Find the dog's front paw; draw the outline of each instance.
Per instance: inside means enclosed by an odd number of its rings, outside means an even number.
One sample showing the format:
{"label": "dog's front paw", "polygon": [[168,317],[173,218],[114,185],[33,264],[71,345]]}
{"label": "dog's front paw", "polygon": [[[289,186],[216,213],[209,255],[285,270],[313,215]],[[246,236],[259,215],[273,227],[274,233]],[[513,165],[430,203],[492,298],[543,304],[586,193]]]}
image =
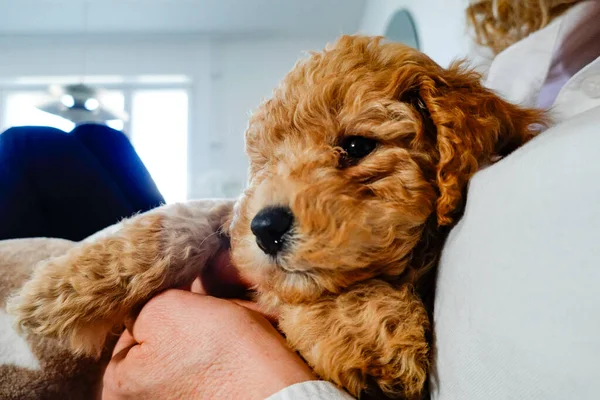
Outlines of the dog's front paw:
{"label": "dog's front paw", "polygon": [[298,350],[320,376],[341,386],[354,396],[376,392],[375,398],[408,399],[419,399],[423,393],[429,367],[429,345],[425,335],[429,327],[429,319],[421,302],[410,287],[395,288],[385,282],[373,280],[359,285],[345,293],[314,304],[289,307],[283,314],[281,326],[291,346]]}
{"label": "dog's front paw", "polygon": [[125,223],[119,232],[92,242],[80,244],[63,256],[47,260],[37,265],[32,276],[15,296],[8,300],[7,310],[16,317],[17,328],[25,333],[61,340],[76,354],[98,356],[102,351],[107,335],[116,328],[120,328],[124,320],[136,305],[145,300],[163,284],[170,260],[161,253],[160,236],[163,224],[161,215],[149,215]]}
{"label": "dog's front paw", "polygon": [[112,333],[120,333],[126,320],[134,316],[152,296],[163,290],[191,282],[200,272],[209,259],[218,252],[222,244],[218,232],[225,217],[231,208],[231,202],[203,201],[170,206],[124,221],[117,231],[79,244],[65,255],[43,262],[37,266],[31,278],[14,297],[9,300],[7,310],[16,317],[17,326],[22,332],[59,340],[64,343],[76,354],[99,356],[103,349],[107,336]]}
{"label": "dog's front paw", "polygon": [[[8,300],[7,311],[15,317],[16,328],[21,333],[59,340],[69,348],[74,354],[79,355],[96,357],[100,356],[107,336],[114,326],[109,319],[99,319],[77,301],[73,292],[69,293],[72,289],[63,289],[69,285],[64,281],[60,283],[56,281],[47,286],[42,283],[43,278],[39,275],[39,277],[27,283],[20,292]],[[103,314],[102,308],[97,308],[98,314]]]}

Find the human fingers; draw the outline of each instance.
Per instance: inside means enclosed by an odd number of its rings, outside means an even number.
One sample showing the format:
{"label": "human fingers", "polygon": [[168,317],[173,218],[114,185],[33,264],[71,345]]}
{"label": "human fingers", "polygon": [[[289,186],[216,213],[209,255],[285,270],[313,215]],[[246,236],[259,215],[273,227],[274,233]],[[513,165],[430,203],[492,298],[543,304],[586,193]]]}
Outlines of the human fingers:
{"label": "human fingers", "polygon": [[112,353],[112,357],[114,357],[118,354],[123,352],[127,352],[133,346],[138,344],[138,343],[130,332],[129,330],[125,329],[121,335],[114,348]]}

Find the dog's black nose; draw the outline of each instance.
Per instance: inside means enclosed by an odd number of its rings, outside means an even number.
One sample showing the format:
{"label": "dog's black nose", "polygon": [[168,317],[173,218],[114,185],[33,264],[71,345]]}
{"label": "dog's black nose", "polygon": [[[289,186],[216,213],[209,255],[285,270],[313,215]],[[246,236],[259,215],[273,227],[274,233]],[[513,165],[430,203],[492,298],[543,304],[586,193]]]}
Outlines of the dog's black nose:
{"label": "dog's black nose", "polygon": [[294,218],[290,209],[286,207],[270,207],[262,210],[255,216],[251,223],[251,229],[256,238],[258,246],[267,254],[274,255],[278,253],[283,247],[285,234],[289,231],[292,226]]}

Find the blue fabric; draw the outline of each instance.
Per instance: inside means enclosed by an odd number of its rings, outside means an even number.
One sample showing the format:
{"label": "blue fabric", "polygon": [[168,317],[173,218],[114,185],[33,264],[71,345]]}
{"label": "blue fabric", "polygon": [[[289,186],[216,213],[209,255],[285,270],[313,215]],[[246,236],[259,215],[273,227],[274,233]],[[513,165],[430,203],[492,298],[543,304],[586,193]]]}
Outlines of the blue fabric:
{"label": "blue fabric", "polygon": [[69,133],[46,127],[25,127],[11,128],[0,135],[0,239],[32,237],[53,237],[74,240],[80,240],[137,212],[145,212],[165,202],[145,167],[130,143],[123,133],[102,125],[86,124],[77,127]]}

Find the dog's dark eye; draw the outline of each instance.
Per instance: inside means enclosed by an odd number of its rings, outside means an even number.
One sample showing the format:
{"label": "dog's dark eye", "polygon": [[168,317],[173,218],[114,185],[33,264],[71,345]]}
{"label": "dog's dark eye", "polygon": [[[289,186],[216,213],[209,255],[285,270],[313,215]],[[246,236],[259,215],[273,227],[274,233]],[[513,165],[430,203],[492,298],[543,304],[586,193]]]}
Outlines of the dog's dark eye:
{"label": "dog's dark eye", "polygon": [[344,158],[351,163],[355,163],[357,162],[371,153],[375,149],[377,145],[377,141],[372,139],[360,136],[352,136],[344,139],[340,145],[340,147],[345,151]]}

